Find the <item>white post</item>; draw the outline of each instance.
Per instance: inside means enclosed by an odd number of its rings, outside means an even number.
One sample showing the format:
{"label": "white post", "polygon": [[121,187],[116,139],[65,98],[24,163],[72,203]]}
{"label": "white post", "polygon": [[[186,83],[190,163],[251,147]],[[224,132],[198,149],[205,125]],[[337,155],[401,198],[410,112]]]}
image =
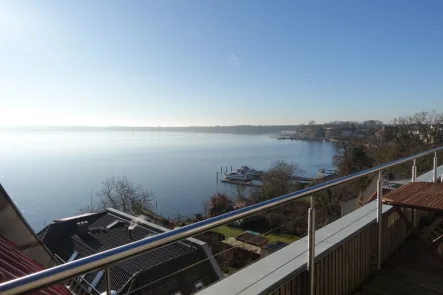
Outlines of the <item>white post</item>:
{"label": "white post", "polygon": [[108,267],[105,269],[106,279],[106,293],[107,295],[111,295],[111,289],[110,272],[110,267]]}
{"label": "white post", "polygon": [[413,160],[412,173],[412,178],[411,182],[416,182],[416,159]]}
{"label": "white post", "polygon": [[435,152],[434,155],[434,161],[433,165],[434,163],[433,170],[433,183],[437,183],[437,152]]}
{"label": "white post", "polygon": [[[414,159],[413,169],[412,174],[413,172],[413,177],[412,182],[416,182],[417,174],[417,170],[416,159]],[[413,219],[411,220],[414,226],[415,226],[416,220],[416,211],[415,209],[411,209],[412,214],[411,218]]]}
{"label": "white post", "polygon": [[381,265],[382,243],[382,202],[383,190],[382,192],[383,186],[383,180],[382,171],[379,171],[379,178],[377,182],[377,213],[378,235],[378,239],[377,244],[378,242],[377,259],[377,269],[381,271]]}
{"label": "white post", "polygon": [[314,208],[310,208],[308,212],[308,261],[307,261],[309,276],[309,293],[310,295],[314,295],[315,277],[315,272],[314,268],[315,262],[315,210]]}

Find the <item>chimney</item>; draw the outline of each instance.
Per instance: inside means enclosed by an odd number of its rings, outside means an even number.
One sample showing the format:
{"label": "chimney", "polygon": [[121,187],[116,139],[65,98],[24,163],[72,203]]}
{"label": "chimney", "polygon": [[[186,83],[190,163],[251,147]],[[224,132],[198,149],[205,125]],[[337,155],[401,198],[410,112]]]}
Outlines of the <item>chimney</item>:
{"label": "chimney", "polygon": [[79,236],[83,236],[88,234],[89,230],[88,227],[88,223],[87,221],[77,222],[77,233]]}
{"label": "chimney", "polygon": [[135,219],[131,220],[130,225],[128,227],[129,238],[132,240],[133,239],[132,237],[132,233],[137,226],[137,221],[138,220]]}

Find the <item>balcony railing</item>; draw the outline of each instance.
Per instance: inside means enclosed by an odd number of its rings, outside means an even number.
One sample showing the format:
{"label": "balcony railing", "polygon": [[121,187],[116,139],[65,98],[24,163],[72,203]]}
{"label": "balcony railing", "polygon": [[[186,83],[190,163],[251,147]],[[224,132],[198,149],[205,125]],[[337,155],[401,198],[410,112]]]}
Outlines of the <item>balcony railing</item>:
{"label": "balcony railing", "polygon": [[[380,174],[377,186],[378,195],[377,200],[377,223],[376,230],[378,238],[377,245],[376,266],[380,269],[383,255],[382,244],[383,240],[382,215],[382,206],[381,202],[383,182],[382,172],[387,169],[413,161],[411,176],[411,181],[415,181],[417,172],[416,160],[427,155],[434,155],[433,182],[437,182],[437,152],[442,151],[443,147],[433,149],[353,174],[318,184],[314,186],[256,204],[231,212],[166,232],[80,259],[0,284],[0,294],[10,295],[37,290],[53,284],[60,283],[98,269],[105,269],[108,282],[107,294],[111,294],[108,269],[111,265],[134,256],[205,232],[223,225],[229,224],[235,221],[246,218],[303,198],[310,197],[319,192],[376,173]],[[315,231],[314,220],[315,208],[309,209],[308,262],[307,274],[310,278],[308,288],[314,295],[314,267]]]}
{"label": "balcony railing", "polygon": [[[100,295],[100,291],[99,293],[87,280],[82,277],[77,277],[77,278],[66,281],[65,282],[66,287],[73,293],[77,295],[87,294],[92,295]],[[65,264],[66,262],[57,255],[55,253],[56,260],[57,260],[59,264]]]}

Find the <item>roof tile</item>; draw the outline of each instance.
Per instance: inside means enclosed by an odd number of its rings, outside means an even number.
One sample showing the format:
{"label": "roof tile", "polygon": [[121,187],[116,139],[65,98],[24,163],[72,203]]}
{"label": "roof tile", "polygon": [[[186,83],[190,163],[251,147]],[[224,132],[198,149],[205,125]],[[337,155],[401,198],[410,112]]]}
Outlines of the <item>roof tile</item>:
{"label": "roof tile", "polygon": [[[1,283],[20,277],[40,271],[44,269],[41,265],[31,259],[21,252],[15,244],[2,236],[0,236],[0,283]],[[30,294],[41,295],[45,294],[64,295],[70,295],[70,292],[62,285],[55,285],[41,290],[30,293]]]}
{"label": "roof tile", "polygon": [[[73,249],[79,253],[77,259],[133,242],[144,238],[158,234],[158,233],[141,225],[136,226],[130,237],[127,227],[131,224],[129,222],[111,214],[107,213],[99,217],[89,225],[90,232],[82,237],[75,233],[72,237]],[[176,243],[155,249],[128,259],[117,263],[111,266],[111,289],[120,291],[133,276],[139,272],[150,269],[160,264],[187,254],[197,251],[197,248],[190,243],[182,242],[176,242]],[[100,293],[106,290],[105,277],[102,277],[95,287]],[[124,222],[123,226],[118,226],[107,229],[105,228],[116,220],[120,220]],[[97,270],[85,276],[86,280],[91,283],[97,273]],[[99,230],[91,230],[92,229],[101,229]]]}

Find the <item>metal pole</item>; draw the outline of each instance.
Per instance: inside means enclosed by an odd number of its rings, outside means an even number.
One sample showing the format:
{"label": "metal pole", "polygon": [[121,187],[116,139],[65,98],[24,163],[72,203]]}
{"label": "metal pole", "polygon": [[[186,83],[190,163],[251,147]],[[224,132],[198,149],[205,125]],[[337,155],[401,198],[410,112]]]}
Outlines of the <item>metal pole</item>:
{"label": "metal pole", "polygon": [[[415,157],[413,161],[412,172],[412,182],[416,182],[417,172],[416,160]],[[411,214],[412,220],[411,220],[414,226],[415,226],[415,209],[412,209],[411,212],[412,212]]]}
{"label": "metal pole", "polygon": [[437,152],[435,152],[434,155],[434,161],[433,165],[434,163],[433,170],[433,183],[437,183]]}
{"label": "metal pole", "polygon": [[314,208],[310,208],[308,212],[308,259],[307,263],[309,275],[309,293],[310,295],[314,295],[315,277],[315,271],[314,267],[315,263],[314,261],[315,257],[315,210]]}
{"label": "metal pole", "polygon": [[381,266],[382,244],[382,206],[383,184],[383,180],[382,171],[379,171],[379,178],[377,182],[377,213],[378,235],[378,239],[377,244],[378,242],[377,257],[377,269],[381,271]]}
{"label": "metal pole", "polygon": [[106,279],[106,289],[107,295],[111,295],[111,286],[110,271],[110,267],[108,267],[105,269]]}
{"label": "metal pole", "polygon": [[415,182],[416,182],[416,159],[413,160],[412,173],[412,180],[410,181]]}
{"label": "metal pole", "polygon": [[417,166],[415,166],[415,170],[414,173],[416,179],[417,176]]}

